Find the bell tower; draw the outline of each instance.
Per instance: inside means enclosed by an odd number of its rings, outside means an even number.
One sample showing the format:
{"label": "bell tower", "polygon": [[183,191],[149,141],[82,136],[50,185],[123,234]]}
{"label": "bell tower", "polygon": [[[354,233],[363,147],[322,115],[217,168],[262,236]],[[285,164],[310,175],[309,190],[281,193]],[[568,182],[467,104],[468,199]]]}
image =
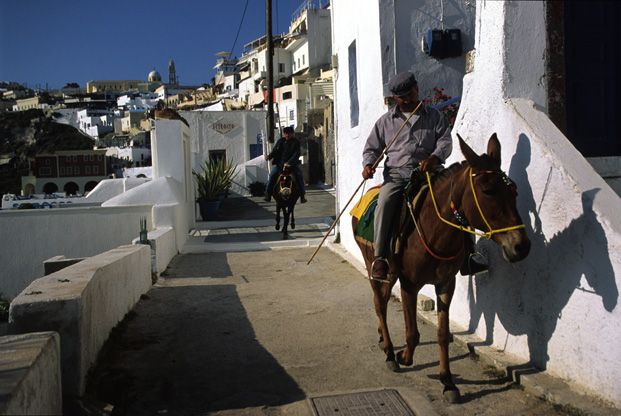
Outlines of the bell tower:
{"label": "bell tower", "polygon": [[171,59],[168,64],[169,81],[168,84],[171,85],[177,85],[178,81],[176,74],[175,65],[174,60]]}

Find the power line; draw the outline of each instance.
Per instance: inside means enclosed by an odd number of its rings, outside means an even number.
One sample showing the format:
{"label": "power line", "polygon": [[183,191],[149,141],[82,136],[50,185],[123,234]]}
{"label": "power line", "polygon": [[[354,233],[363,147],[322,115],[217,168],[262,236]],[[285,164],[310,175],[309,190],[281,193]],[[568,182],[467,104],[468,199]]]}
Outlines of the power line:
{"label": "power line", "polygon": [[246,0],[245,6],[242,15],[238,29],[229,56],[233,55],[233,51],[236,45],[237,40],[242,27],[247,8],[248,6],[249,0]]}

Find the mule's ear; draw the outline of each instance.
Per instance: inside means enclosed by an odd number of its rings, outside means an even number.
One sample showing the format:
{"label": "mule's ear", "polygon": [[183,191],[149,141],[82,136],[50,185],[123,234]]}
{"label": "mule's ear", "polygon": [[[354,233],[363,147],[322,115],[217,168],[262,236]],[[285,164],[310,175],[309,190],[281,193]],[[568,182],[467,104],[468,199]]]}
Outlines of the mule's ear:
{"label": "mule's ear", "polygon": [[501,163],[501,146],[496,134],[497,133],[493,133],[488,142],[487,150],[487,154],[500,165]]}
{"label": "mule's ear", "polygon": [[479,157],[469,146],[457,132],[457,136],[459,140],[459,143],[461,151],[469,165],[474,167],[478,161]]}

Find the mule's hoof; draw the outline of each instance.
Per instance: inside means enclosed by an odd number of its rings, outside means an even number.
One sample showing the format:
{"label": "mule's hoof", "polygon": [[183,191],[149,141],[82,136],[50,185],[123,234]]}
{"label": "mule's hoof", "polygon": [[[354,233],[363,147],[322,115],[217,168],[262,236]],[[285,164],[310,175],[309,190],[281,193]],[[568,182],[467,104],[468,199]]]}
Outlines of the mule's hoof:
{"label": "mule's hoof", "polygon": [[413,359],[411,359],[408,361],[406,361],[403,357],[404,354],[404,350],[397,352],[397,360],[399,363],[400,364],[407,366],[411,366],[413,363]]}
{"label": "mule's hoof", "polygon": [[275,227],[276,230],[280,230],[281,226],[280,228],[280,224],[276,224]]}
{"label": "mule's hoof", "polygon": [[460,403],[461,397],[459,390],[455,387],[451,388],[447,388],[445,387],[443,394],[444,399],[449,403],[452,404]]}
{"label": "mule's hoof", "polygon": [[385,362],[387,367],[390,371],[395,372],[399,371],[400,367],[396,360],[388,360]]}
{"label": "mule's hoof", "polygon": [[291,223],[293,224],[290,225],[291,229],[295,229],[295,224]]}
{"label": "mule's hoof", "polygon": [[378,342],[378,348],[383,351],[385,349],[385,345],[382,339],[380,337],[380,340]]}

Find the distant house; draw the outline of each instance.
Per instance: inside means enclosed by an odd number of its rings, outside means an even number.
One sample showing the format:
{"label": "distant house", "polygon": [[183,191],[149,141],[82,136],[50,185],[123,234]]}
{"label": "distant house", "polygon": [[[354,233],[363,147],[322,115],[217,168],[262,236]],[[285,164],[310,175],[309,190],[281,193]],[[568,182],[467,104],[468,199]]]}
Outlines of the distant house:
{"label": "distant house", "polygon": [[36,193],[49,194],[62,191],[69,195],[73,195],[87,192],[91,190],[103,179],[107,178],[107,173],[106,149],[99,150],[75,150],[57,151],[52,154],[38,153],[31,162],[31,176],[22,177],[22,189],[25,194]]}

